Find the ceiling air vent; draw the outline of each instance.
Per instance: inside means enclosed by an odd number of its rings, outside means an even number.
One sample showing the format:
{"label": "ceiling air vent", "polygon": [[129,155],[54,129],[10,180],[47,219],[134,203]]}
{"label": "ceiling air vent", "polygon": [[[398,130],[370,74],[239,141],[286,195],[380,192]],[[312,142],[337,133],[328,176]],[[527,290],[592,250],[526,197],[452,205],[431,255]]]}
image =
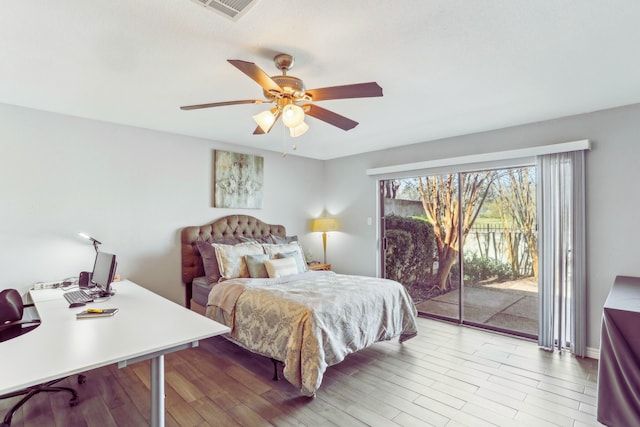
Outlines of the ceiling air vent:
{"label": "ceiling air vent", "polygon": [[247,12],[259,0],[192,0],[208,9],[212,10],[233,20],[237,20]]}

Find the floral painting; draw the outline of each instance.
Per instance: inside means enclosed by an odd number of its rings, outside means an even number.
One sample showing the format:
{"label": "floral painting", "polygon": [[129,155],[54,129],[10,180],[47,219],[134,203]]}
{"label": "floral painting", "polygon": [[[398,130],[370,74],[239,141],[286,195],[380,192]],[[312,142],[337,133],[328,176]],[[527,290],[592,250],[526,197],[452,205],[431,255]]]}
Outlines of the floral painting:
{"label": "floral painting", "polygon": [[214,150],[214,201],[213,206],[220,208],[238,208],[261,209],[263,201],[263,157],[218,150]]}

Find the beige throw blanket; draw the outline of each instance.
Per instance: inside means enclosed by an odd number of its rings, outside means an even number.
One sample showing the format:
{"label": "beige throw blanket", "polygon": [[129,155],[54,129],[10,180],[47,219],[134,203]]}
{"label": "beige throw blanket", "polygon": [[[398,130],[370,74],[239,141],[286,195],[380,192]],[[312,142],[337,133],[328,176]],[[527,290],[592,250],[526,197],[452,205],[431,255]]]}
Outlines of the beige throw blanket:
{"label": "beige throw blanket", "polygon": [[330,272],[309,272],[276,279],[231,279],[215,285],[209,296],[207,316],[232,328],[228,338],[248,350],[284,362],[283,376],[306,395],[313,395],[319,387],[326,367],[339,363],[349,354],[369,346],[378,341],[399,337],[400,343],[416,335],[416,308],[402,284],[391,280],[361,276],[341,275]]}

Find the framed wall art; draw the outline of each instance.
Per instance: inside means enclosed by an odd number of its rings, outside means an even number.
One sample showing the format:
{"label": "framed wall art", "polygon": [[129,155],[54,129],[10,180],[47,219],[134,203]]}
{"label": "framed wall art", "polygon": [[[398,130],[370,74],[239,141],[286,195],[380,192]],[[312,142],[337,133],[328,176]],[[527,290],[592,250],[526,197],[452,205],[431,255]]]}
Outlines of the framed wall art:
{"label": "framed wall art", "polygon": [[213,199],[213,206],[220,208],[238,208],[261,209],[263,202],[263,167],[264,157],[218,150],[214,150]]}

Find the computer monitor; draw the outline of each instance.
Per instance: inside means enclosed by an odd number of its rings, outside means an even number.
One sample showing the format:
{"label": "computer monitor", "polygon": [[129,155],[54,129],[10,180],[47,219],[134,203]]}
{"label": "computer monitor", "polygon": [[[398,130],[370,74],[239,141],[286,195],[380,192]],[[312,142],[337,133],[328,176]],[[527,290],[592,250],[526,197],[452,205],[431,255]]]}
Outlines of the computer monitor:
{"label": "computer monitor", "polygon": [[115,255],[104,252],[97,252],[91,279],[91,282],[99,287],[99,296],[102,297],[113,295],[111,284],[115,275],[117,264]]}

